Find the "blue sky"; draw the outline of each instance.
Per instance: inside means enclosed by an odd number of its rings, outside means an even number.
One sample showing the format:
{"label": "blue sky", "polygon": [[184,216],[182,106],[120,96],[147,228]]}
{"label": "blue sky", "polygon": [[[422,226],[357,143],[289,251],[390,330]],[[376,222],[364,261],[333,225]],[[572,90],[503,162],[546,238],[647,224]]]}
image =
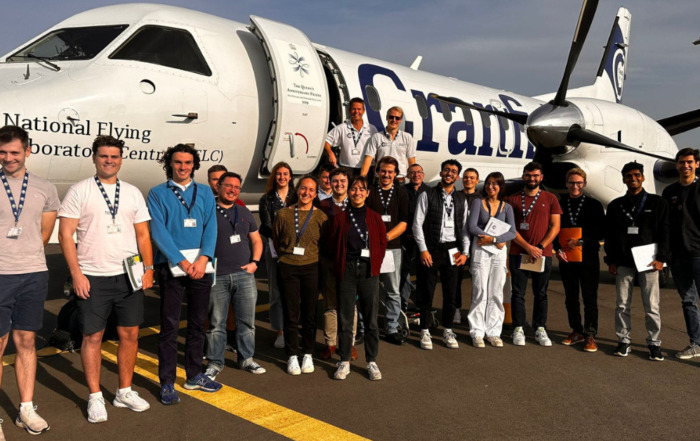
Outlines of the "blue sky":
{"label": "blue sky", "polygon": [[[424,57],[421,69],[475,83],[531,95],[554,91],[560,82],[581,4],[580,0],[502,0],[498,1],[468,0],[380,2],[368,1],[343,2],[274,0],[200,1],[168,0],[163,3],[186,7],[247,23],[249,15],[256,15],[287,23],[300,29],[314,42],[402,64],[409,65],[418,54]],[[700,37],[700,4],[695,0],[671,0],[665,1],[635,0],[625,5],[632,13],[631,41],[623,103],[657,119],[700,108],[700,47],[690,43]],[[0,28],[0,53],[6,53],[58,22],[76,13],[99,6],[124,2],[100,0],[69,0],[62,2],[26,0],[7,2],[3,7],[3,24]],[[593,26],[569,86],[576,87],[591,83],[616,12],[621,3],[601,0]],[[700,147],[700,128],[675,138],[678,145]]]}

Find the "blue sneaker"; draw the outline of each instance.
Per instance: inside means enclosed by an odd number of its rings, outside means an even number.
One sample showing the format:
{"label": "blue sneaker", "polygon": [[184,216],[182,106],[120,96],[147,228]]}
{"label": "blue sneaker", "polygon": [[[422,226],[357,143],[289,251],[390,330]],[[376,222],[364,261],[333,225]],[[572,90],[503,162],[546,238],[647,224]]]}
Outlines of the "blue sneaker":
{"label": "blue sneaker", "polygon": [[161,387],[160,395],[162,404],[166,405],[170,405],[179,403],[180,399],[177,393],[174,388],[174,384],[166,384]]}
{"label": "blue sneaker", "polygon": [[200,390],[206,392],[215,392],[221,389],[222,385],[219,383],[212,380],[203,374],[199,374],[195,377],[187,380],[184,385],[184,388],[188,390]]}

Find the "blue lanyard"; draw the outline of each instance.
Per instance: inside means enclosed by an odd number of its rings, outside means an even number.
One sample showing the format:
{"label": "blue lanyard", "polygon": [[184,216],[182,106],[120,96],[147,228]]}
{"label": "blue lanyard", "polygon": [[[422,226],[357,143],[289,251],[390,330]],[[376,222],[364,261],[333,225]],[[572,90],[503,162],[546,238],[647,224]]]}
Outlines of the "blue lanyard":
{"label": "blue lanyard", "polygon": [[114,224],[115,223],[115,219],[118,212],[120,191],[120,182],[117,178],[115,193],[115,200],[114,205],[111,204],[108,196],[104,187],[100,181],[97,175],[94,175],[94,179],[98,187],[101,192],[110,212]]}
{"label": "blue lanyard", "polygon": [[304,233],[312,216],[314,206],[312,205],[307,216],[303,226],[301,230],[299,230],[299,216],[298,211],[299,213],[298,204],[295,207],[295,230],[296,234],[297,244],[299,243],[300,239]]}
{"label": "blue lanyard", "polygon": [[189,206],[179,191],[175,186],[170,185],[170,183],[167,185],[177,197],[181,203],[186,209],[188,213],[188,218],[191,218],[191,211],[195,204],[197,196],[197,184],[194,182],[192,182],[193,187],[193,197]]}
{"label": "blue lanyard", "polygon": [[10,187],[6,177],[3,170],[0,168],[0,176],[9,199],[15,220],[15,227],[17,226],[21,212],[22,212],[25,200],[28,183],[28,173],[25,169],[25,173],[21,189],[20,201],[19,204],[16,204]]}

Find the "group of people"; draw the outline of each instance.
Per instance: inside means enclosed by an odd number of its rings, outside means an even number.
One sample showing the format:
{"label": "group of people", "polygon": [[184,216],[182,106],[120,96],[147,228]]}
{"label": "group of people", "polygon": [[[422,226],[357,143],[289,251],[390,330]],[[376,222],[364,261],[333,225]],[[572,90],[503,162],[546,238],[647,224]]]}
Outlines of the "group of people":
{"label": "group of people", "polygon": [[[543,167],[534,161],[523,167],[523,190],[506,197],[506,183],[501,172],[489,173],[478,193],[479,172],[451,158],[442,162],[437,185],[425,185],[423,168],[415,160],[415,147],[411,135],[398,129],[404,114],[400,107],[389,108],[383,132],[363,122],[364,103],[359,97],[350,101],[350,119],[329,132],[325,148],[331,165],[321,167],[317,176],[305,175],[295,181],[292,167],[282,162],[273,166],[259,205],[260,226],[239,198],[243,178],[219,165],[208,169],[209,186],[193,181],[201,159],[193,147],[183,144],[168,148],[160,159],[167,181],[152,188],[145,199],[137,188],[119,179],[124,142],[109,136],[96,137],[91,151],[96,174],[71,186],[61,203],[51,182],[28,172],[25,163],[31,152],[26,131],[13,125],[0,128],[0,174],[8,201],[0,203],[0,224],[3,252],[0,257],[0,353],[4,353],[11,328],[17,352],[16,367],[20,404],[16,424],[34,435],[50,429],[33,404],[36,362],[35,335],[40,328],[49,283],[44,248],[59,218],[59,241],[70,272],[84,336],[80,353],[89,392],[87,414],[89,423],[106,422],[108,413],[100,387],[101,343],[109,315],[115,314],[119,339],[118,358],[119,386],[112,405],[141,412],[151,407],[131,386],[144,312],[144,290],[159,283],[161,326],[158,345],[160,401],[167,405],[180,402],[175,386],[181,308],[186,294],[185,389],[216,392],[223,386],[215,380],[224,367],[226,346],[235,346],[239,369],[262,375],[266,370],[254,360],[255,340],[256,271],[264,258],[268,276],[271,327],[277,332],[274,347],[286,350],[288,374],[313,373],[317,302],[321,293],[324,312],[322,359],[340,358],[334,378],[342,381],[350,374],[350,362],[358,357],[354,345],[363,342],[369,380],[383,378],[377,363],[380,333],[378,320],[380,303],[385,306],[384,337],[388,343],[405,344],[405,322],[399,319],[408,307],[413,290],[420,315],[420,348],[432,350],[433,296],[438,280],[442,287],[442,343],[449,349],[460,347],[453,326],[461,321],[462,281],[467,270],[472,278],[472,293],[468,316],[471,343],[478,348],[503,347],[504,287],[510,270],[514,346],[526,345],[525,290],[530,277],[534,296],[532,323],[536,342],[543,346],[553,345],[547,333],[547,289],[554,254],[559,260],[571,332],[562,344],[584,343],[584,351],[597,351],[599,248],[603,239],[610,273],[616,276],[617,300],[615,327],[619,342],[614,355],[625,357],[630,351],[630,305],[635,278],[640,282],[645,313],[650,359],[661,361],[658,273],[668,261],[681,297],[690,345],[675,355],[683,360],[700,356],[700,315],[697,304],[700,275],[700,190],[696,176],[700,151],[681,149],[675,159],[680,178],[659,196],[644,191],[644,165],[632,161],[621,169],[627,193],[609,204],[606,214],[601,203],[585,193],[587,174],[577,167],[566,173],[567,194],[558,197],[542,189]],[[416,286],[410,279],[415,264]],[[455,188],[461,174],[463,190]]]}

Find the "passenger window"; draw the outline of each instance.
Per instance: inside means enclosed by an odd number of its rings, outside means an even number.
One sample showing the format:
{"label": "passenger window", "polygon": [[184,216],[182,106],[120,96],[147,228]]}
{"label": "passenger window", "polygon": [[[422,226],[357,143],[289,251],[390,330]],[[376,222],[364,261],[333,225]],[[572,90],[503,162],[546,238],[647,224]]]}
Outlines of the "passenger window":
{"label": "passenger window", "polygon": [[132,60],[155,64],[191,72],[211,77],[211,71],[191,34],[185,30],[161,26],[149,25],[141,28],[127,41],[110,56],[111,59]]}
{"label": "passenger window", "polygon": [[97,26],[59,29],[48,34],[39,40],[24,48],[7,58],[6,62],[24,62],[28,59],[57,60],[85,60],[93,58],[118,36],[129,25],[112,25],[110,26]]}
{"label": "passenger window", "polygon": [[377,112],[381,110],[381,101],[377,90],[371,85],[368,85],[365,87],[367,98],[368,103],[371,109]]}
{"label": "passenger window", "polygon": [[421,94],[415,94],[414,98],[416,102],[419,113],[422,119],[426,119],[429,117],[429,113],[427,103],[425,97]]}

